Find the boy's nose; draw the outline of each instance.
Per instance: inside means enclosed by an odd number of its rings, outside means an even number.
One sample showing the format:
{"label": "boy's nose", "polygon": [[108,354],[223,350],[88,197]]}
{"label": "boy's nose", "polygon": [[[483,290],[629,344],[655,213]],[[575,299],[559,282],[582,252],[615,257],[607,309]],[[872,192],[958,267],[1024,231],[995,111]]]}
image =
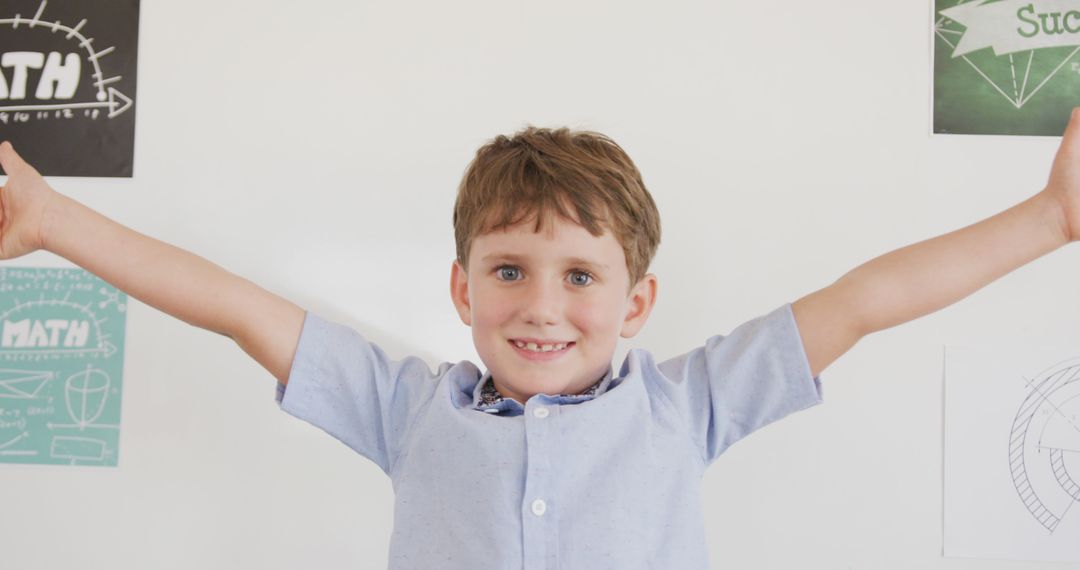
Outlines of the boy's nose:
{"label": "boy's nose", "polygon": [[558,323],[561,312],[561,298],[557,287],[542,283],[538,283],[528,290],[523,311],[523,317],[528,324],[538,325],[550,325]]}

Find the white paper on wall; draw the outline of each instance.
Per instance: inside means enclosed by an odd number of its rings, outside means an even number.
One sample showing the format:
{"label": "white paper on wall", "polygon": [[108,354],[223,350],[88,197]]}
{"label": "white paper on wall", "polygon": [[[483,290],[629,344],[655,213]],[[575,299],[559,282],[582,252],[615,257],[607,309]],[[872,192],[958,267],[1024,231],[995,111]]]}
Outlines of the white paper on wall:
{"label": "white paper on wall", "polygon": [[1034,349],[1017,346],[946,348],[944,534],[944,552],[946,556],[1048,561],[1080,561],[1080,343],[1071,347]]}

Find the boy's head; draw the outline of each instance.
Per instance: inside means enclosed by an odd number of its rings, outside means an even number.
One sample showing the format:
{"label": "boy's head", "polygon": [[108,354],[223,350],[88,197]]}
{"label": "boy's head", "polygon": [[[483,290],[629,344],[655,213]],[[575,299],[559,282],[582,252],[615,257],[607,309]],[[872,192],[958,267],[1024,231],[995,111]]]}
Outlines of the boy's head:
{"label": "boy's head", "polygon": [[637,283],[645,274],[659,244],[661,232],[659,213],[635,165],[622,148],[610,138],[597,132],[539,128],[529,126],[510,137],[500,135],[479,149],[461,181],[453,215],[458,263],[468,269],[471,242],[476,236],[531,221],[538,233],[552,214],[573,221],[596,237],[609,230],[622,246],[631,284]]}
{"label": "boy's head", "polygon": [[659,214],[633,163],[617,144],[600,133],[528,128],[509,138],[500,136],[478,150],[461,183],[454,213],[457,259],[452,266],[451,295],[464,323],[472,327],[474,342],[501,393],[523,403],[535,393],[579,393],[607,371],[619,336],[632,337],[644,323],[656,298],[656,277],[646,272],[660,240]]}

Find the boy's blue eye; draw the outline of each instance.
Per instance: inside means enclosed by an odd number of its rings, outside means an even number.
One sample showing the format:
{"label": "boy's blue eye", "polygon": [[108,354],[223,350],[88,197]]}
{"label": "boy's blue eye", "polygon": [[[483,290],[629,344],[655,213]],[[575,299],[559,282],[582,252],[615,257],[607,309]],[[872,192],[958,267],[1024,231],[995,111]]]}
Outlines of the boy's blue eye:
{"label": "boy's blue eye", "polygon": [[572,284],[582,286],[590,285],[593,279],[592,275],[585,271],[577,271],[573,271],[570,275],[570,280]]}
{"label": "boy's blue eye", "polygon": [[517,280],[520,276],[520,269],[513,266],[504,265],[497,268],[497,274],[501,280],[510,281]]}

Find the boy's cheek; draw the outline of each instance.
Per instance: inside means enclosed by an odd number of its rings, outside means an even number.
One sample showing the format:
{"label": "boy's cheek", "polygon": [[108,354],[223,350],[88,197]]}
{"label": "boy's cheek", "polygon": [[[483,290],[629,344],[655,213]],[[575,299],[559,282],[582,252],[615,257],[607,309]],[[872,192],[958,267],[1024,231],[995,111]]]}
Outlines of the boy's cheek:
{"label": "boy's cheek", "polygon": [[601,330],[612,327],[614,323],[621,323],[621,316],[622,304],[606,300],[596,299],[576,304],[572,310],[571,319],[584,330]]}
{"label": "boy's cheek", "polygon": [[497,326],[507,320],[512,312],[508,304],[495,302],[496,303],[478,303],[473,305],[472,310],[473,314],[474,326]]}

